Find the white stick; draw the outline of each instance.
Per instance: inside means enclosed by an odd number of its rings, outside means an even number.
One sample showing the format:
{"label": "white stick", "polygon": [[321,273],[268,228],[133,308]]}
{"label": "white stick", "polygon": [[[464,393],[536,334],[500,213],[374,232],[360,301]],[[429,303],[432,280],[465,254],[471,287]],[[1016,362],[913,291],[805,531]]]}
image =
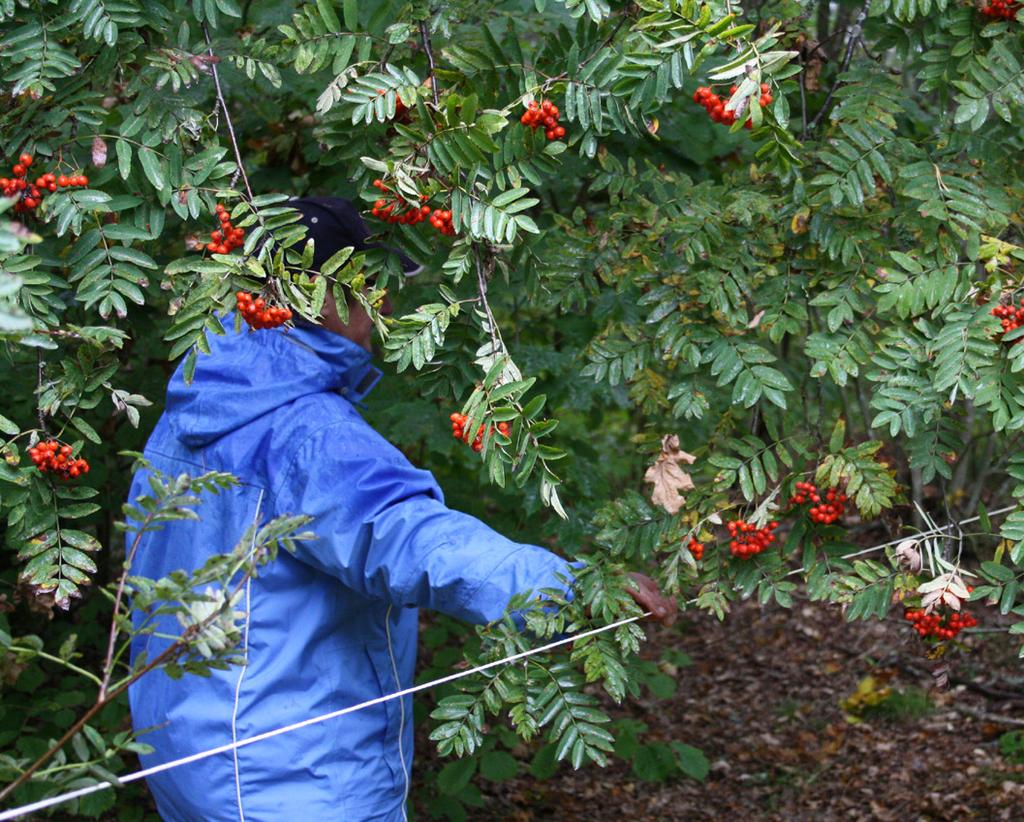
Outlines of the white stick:
{"label": "white stick", "polygon": [[[529,650],[376,698],[342,709],[310,718],[148,768],[118,778],[119,783],[124,784],[184,765],[196,762],[315,724],[336,718],[398,698],[425,690],[528,657],[614,629],[651,615],[646,611],[643,615],[631,617]],[[0,822],[8,820],[113,787],[114,783],[104,782],[52,797],[0,813]]]}
{"label": "white stick", "polygon": [[[118,784],[129,783],[168,770],[240,748],[315,724],[343,716],[382,703],[425,690],[559,647],[634,622],[651,615],[650,611],[638,616],[631,617],[495,661],[459,672],[332,712],[307,719],[171,761],[118,778]],[[38,811],[115,786],[114,782],[104,782],[52,797],[0,813],[0,822]],[[943,533],[953,528],[979,521],[981,517],[977,516],[920,533],[917,537],[927,537]],[[904,537],[844,555],[843,560],[874,552],[898,544]],[[1009,506],[989,513],[989,516],[997,516],[1014,510],[1017,506]],[[790,572],[787,576],[802,573],[805,569],[801,567]]]}

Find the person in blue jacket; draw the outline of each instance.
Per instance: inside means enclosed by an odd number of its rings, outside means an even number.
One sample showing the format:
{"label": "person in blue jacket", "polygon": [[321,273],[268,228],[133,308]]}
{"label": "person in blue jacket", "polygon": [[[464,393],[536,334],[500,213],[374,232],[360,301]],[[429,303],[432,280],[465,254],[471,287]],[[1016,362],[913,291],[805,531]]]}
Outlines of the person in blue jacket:
{"label": "person in blue jacket", "polygon": [[[447,508],[433,475],[415,467],[364,420],[356,406],[381,376],[371,362],[371,321],[353,300],[345,324],[329,299],[319,326],[299,322],[294,328],[235,333],[232,314],[223,319],[226,335],[211,337],[212,354],[200,358],[191,384],[185,384],[180,366],[169,384],[166,408],[148,442],[144,455],[156,468],[174,475],[214,469],[238,475],[241,486],[204,500],[198,520],[176,521],[143,536],[131,573],[152,578],[198,567],[212,554],[230,550],[249,525],[281,514],[308,513],[315,539],[299,543],[296,554],[283,553],[244,587],[241,665],[203,677],[187,675],[176,680],[158,671],[143,677],[129,689],[133,724],[155,751],[141,760],[148,767],[404,689],[413,683],[419,608],[429,608],[477,624],[500,619],[514,593],[565,586],[573,567],[549,550],[507,539],[473,517]],[[155,775],[147,781],[165,820],[345,820],[404,820],[410,780],[413,739],[411,698],[407,696]],[[353,204],[334,198],[293,200],[315,244],[314,269],[342,247],[368,248],[368,232]],[[664,622],[672,622],[677,607],[648,578],[637,576],[634,599]],[[154,658],[171,640],[143,634],[133,643],[132,656]],[[148,491],[144,470],[133,481],[130,499]]]}

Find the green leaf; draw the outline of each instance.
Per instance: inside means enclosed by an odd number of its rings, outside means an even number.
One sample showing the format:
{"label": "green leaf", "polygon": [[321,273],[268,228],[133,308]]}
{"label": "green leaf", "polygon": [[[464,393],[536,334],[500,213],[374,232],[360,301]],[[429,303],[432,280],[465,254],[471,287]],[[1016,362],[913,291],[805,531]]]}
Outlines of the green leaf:
{"label": "green leaf", "polygon": [[115,142],[115,151],[117,158],[119,174],[125,181],[130,176],[132,165],[132,146],[128,141],[118,138]]}
{"label": "green leaf", "polygon": [[162,191],[165,186],[165,182],[159,159],[155,152],[150,147],[143,147],[139,149],[139,158],[145,174],[147,178],[157,191]]}
{"label": "green leaf", "polygon": [[829,442],[829,452],[835,454],[842,450],[846,437],[846,425],[845,420],[841,416],[837,421],[835,426],[831,434]]}
{"label": "green leaf", "polygon": [[94,503],[78,503],[61,507],[59,512],[61,517],[69,519],[75,519],[88,516],[100,510],[100,506]]}
{"label": "green leaf", "polygon": [[83,434],[87,439],[96,444],[102,444],[102,440],[99,434],[90,424],[80,417],[74,417],[71,422],[73,427]]}
{"label": "green leaf", "polygon": [[518,761],[505,751],[491,751],[482,755],[480,762],[480,774],[491,781],[504,781],[515,778],[518,773]]}
{"label": "green leaf", "polygon": [[677,682],[671,677],[665,674],[658,674],[646,678],[645,683],[655,697],[659,699],[667,699],[674,695],[677,689]]}
{"label": "green leaf", "polygon": [[698,748],[673,740],[670,744],[675,755],[677,765],[682,772],[688,776],[699,781],[704,781],[710,770],[710,764],[705,754]]}
{"label": "green leaf", "polygon": [[477,759],[470,757],[447,763],[438,774],[437,781],[440,791],[449,796],[457,794],[470,782],[477,769]]}
{"label": "green leaf", "polygon": [[358,4],[357,0],[343,0],[343,13],[345,28],[349,31],[354,32],[358,30]]}
{"label": "green leaf", "polygon": [[978,507],[978,518],[982,528],[985,533],[990,534],[993,532],[993,527],[986,508],[979,500]]}
{"label": "green leaf", "polygon": [[987,561],[983,561],[981,565],[982,574],[992,579],[1004,583],[1011,582],[1017,577],[1012,569],[995,562]]}
{"label": "green leaf", "polygon": [[537,750],[531,761],[530,768],[530,773],[533,778],[540,780],[544,780],[554,776],[558,768],[558,761],[556,757],[556,746],[553,744],[546,744]]}
{"label": "green leaf", "polygon": [[676,766],[673,753],[669,747],[659,743],[642,745],[638,748],[633,760],[632,771],[640,779],[646,781],[663,781],[670,775]]}
{"label": "green leaf", "polygon": [[337,32],[341,30],[341,25],[334,10],[332,0],[316,0],[316,4],[322,19],[329,30],[333,32]]}
{"label": "green leaf", "polygon": [[20,427],[3,415],[0,415],[0,433],[1,433],[11,436],[17,435],[20,431]]}

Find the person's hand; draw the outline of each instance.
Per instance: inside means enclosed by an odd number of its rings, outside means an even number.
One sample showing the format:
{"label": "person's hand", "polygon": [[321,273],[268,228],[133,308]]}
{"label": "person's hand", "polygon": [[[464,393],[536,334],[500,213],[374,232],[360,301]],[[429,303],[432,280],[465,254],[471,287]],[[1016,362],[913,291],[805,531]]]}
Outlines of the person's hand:
{"label": "person's hand", "polygon": [[669,626],[673,625],[677,616],[678,606],[677,601],[673,598],[664,596],[660,591],[656,582],[646,575],[635,572],[628,573],[630,581],[627,585],[627,591],[644,611],[651,612],[652,618],[664,625]]}

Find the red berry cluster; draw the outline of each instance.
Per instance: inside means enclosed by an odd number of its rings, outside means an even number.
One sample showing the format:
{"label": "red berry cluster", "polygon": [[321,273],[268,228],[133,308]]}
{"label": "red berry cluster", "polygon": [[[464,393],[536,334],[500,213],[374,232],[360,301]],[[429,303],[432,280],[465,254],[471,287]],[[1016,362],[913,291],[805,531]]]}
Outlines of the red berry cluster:
{"label": "red berry cluster", "polygon": [[995,20],[1014,20],[1021,8],[1021,3],[1016,0],[989,0],[988,4],[981,7],[980,13]]}
{"label": "red berry cluster", "polygon": [[212,253],[227,254],[243,245],[245,232],[243,228],[236,228],[232,225],[229,212],[224,205],[218,203],[215,208],[215,214],[220,222],[221,228],[210,233],[211,242],[206,245],[206,250]]}
{"label": "red berry cluster", "polygon": [[[1024,299],[1022,299],[1019,307],[1016,308],[1012,305],[999,305],[993,308],[990,313],[999,319],[1002,327],[1002,332],[997,332],[995,338],[1000,340],[1003,335],[1012,331],[1024,325]],[[1014,344],[1020,341],[1015,340]]]}
{"label": "red berry cluster", "polygon": [[424,202],[430,198],[425,194],[419,195],[424,204],[418,207],[409,205],[403,200],[391,194],[391,189],[380,179],[375,179],[372,184],[386,195],[375,201],[371,212],[372,216],[393,224],[414,225],[429,219],[432,226],[445,236],[453,236],[455,232],[451,210],[437,208],[433,209]]}
{"label": "red berry cluster", "polygon": [[29,451],[30,458],[41,473],[54,473],[65,479],[74,479],[85,473],[89,473],[90,467],[85,459],[72,457],[73,448],[69,445],[61,445],[57,440],[41,441]]}
{"label": "red berry cluster", "polygon": [[549,100],[544,100],[539,105],[535,100],[526,105],[526,110],[520,118],[522,124],[534,130],[540,127],[544,128],[546,137],[549,141],[563,138],[566,133],[565,128],[559,125],[559,108]]}
{"label": "red berry cluster", "polygon": [[765,551],[775,539],[774,531],[778,526],[778,521],[770,521],[766,527],[759,528],[743,520],[737,520],[726,523],[731,539],[729,546],[733,556],[745,559]]}
{"label": "red berry cluster", "polygon": [[287,307],[277,307],[269,306],[264,299],[244,291],[236,292],[237,309],[250,327],[254,329],[266,329],[279,327],[292,318],[292,312]]}
{"label": "red berry cluster", "polygon": [[[415,225],[431,217],[432,210],[429,205],[411,206],[399,198],[391,195],[391,189],[385,185],[382,179],[375,179],[372,184],[386,195],[375,201],[371,213],[375,217],[392,224]],[[428,199],[427,195],[420,195],[422,202]]]}
{"label": "red berry cluster", "polygon": [[452,212],[449,210],[435,209],[430,217],[431,225],[435,228],[442,234],[446,236],[452,236],[456,233],[453,224]]}
{"label": "red berry cluster", "polygon": [[[468,416],[458,413],[452,413],[450,416],[453,437],[469,444],[469,433],[465,431],[465,425],[468,420]],[[476,452],[482,451],[482,442],[484,431],[484,426],[480,424],[471,445],[472,449]],[[506,422],[499,422],[496,427],[501,434],[507,437],[510,435],[510,425]],[[495,431],[495,426],[491,426],[491,433]]]}
{"label": "red berry cluster", "polygon": [[84,187],[88,185],[88,178],[84,175],[58,175],[48,172],[37,178],[34,184],[30,184],[26,177],[34,159],[31,155],[22,154],[16,164],[12,166],[12,178],[0,177],[0,192],[5,197],[21,196],[14,206],[14,211],[19,213],[32,211],[40,205],[44,196],[48,193],[55,193],[59,188],[70,187]]}
{"label": "red berry cluster", "polygon": [[701,561],[704,553],[704,547],[702,543],[698,542],[695,538],[691,537],[689,543],[688,548],[696,561]]}
{"label": "red berry cluster", "polygon": [[977,625],[977,619],[967,612],[947,611],[940,613],[927,613],[921,609],[909,609],[905,611],[904,618],[911,623],[915,631],[923,638],[934,638],[940,640],[949,640],[954,638],[965,628],[970,628]]}
{"label": "red berry cluster", "polygon": [[[709,87],[698,87],[693,97],[694,101],[704,107],[713,121],[729,127],[736,122],[736,113],[725,109],[726,102]],[[773,100],[768,83],[762,83],[760,87],[761,94],[759,100],[760,107],[764,107],[771,104]],[[744,124],[745,128],[750,129],[754,123],[749,118]],[[738,86],[732,86],[729,93],[731,97],[737,90]]]}
{"label": "red berry cluster", "polygon": [[809,502],[814,504],[807,510],[812,521],[821,524],[831,524],[837,521],[845,512],[846,495],[835,488],[828,489],[823,500],[817,488],[813,483],[805,482],[797,482],[795,487],[797,492],[790,499],[791,505],[801,505]]}

